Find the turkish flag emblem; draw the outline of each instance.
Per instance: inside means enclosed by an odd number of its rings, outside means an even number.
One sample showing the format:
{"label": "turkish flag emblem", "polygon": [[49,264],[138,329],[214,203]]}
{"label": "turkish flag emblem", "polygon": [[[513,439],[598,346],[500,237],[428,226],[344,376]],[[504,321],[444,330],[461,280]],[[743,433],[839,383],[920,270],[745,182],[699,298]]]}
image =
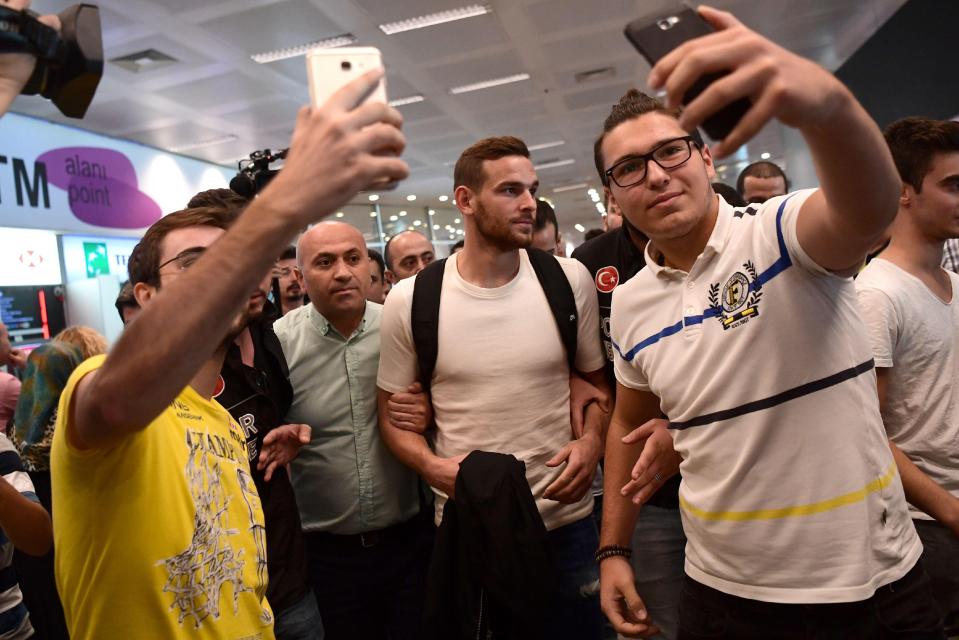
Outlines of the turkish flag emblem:
{"label": "turkish flag emblem", "polygon": [[37,268],[44,260],[43,255],[31,249],[28,249],[19,255],[19,261],[25,266],[29,268]]}
{"label": "turkish flag emblem", "polygon": [[225,389],[225,381],[221,374],[218,378],[213,394],[213,398],[220,396]]}
{"label": "turkish flag emblem", "polygon": [[596,286],[599,291],[605,293],[611,293],[619,283],[619,273],[615,266],[606,266],[599,270],[596,275],[595,280]]}

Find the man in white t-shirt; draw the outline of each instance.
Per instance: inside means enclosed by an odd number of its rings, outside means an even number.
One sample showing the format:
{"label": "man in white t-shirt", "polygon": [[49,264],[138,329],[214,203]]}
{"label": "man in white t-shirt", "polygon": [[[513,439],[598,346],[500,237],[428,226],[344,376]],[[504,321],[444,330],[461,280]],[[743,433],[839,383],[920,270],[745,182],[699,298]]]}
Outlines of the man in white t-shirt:
{"label": "man in white t-shirt", "polygon": [[945,240],[959,237],[959,122],[909,118],[890,124],[885,134],[903,182],[898,215],[892,224],[890,245],[861,272],[856,282],[862,312],[876,361],[880,409],[918,533],[923,543],[923,565],[930,576],[934,594],[946,617],[946,628],[959,630],[959,425],[959,391],[954,383],[959,375],[959,276],[940,267]]}
{"label": "man in white t-shirt", "polygon": [[[453,494],[460,461],[473,450],[511,454],[525,462],[527,479],[538,510],[546,526],[557,564],[557,585],[544,626],[547,637],[586,640],[600,637],[601,618],[594,586],[598,575],[591,556],[598,542],[589,489],[603,447],[604,421],[588,419],[585,434],[574,440],[570,420],[569,366],[558,326],[525,250],[532,240],[538,180],[525,144],[514,137],[484,139],[463,152],[454,170],[455,202],[466,223],[465,248],[445,261],[438,329],[438,355],[430,384],[436,427],[431,447],[422,435],[395,427],[384,414],[391,394],[405,391],[418,377],[418,363],[410,322],[414,278],[398,282],[387,299],[381,319],[380,422],[384,438],[397,457],[416,470],[435,490],[438,523],[447,497]],[[574,294],[578,318],[575,366],[596,388],[609,390],[603,374],[603,355],[595,328],[598,322],[597,303],[588,271],[578,261],[557,258]],[[595,403],[586,412],[600,410]]]}
{"label": "man in white t-shirt", "polygon": [[[628,546],[640,507],[629,498],[636,488],[669,476],[668,456],[637,462],[643,447],[624,435],[664,413],[670,426],[652,430],[644,446],[655,449],[670,440],[681,459],[680,505],[686,537],[686,579],[680,603],[679,638],[942,638],[940,616],[929,592],[928,578],[916,564],[921,551],[881,423],[870,349],[858,315],[854,285],[850,278],[894,216],[900,182],[881,133],[849,91],[826,71],[749,31],[728,13],[702,7],[698,11],[718,32],[682,45],[658,62],[648,79],[652,87],[666,86],[669,106],[675,106],[700,74],[719,68],[730,70],[681,112],[632,89],[613,108],[597,144],[609,183],[607,190],[627,219],[649,237],[645,268],[613,292],[611,323],[618,386],[606,453],[606,484],[600,560],[602,605],[617,631],[646,638],[655,631],[635,587]],[[800,130],[811,150],[823,188],[776,198],[736,210],[712,192],[713,157],[732,153],[772,117]],[[722,105],[745,96],[755,106],[712,151],[686,133]]]}

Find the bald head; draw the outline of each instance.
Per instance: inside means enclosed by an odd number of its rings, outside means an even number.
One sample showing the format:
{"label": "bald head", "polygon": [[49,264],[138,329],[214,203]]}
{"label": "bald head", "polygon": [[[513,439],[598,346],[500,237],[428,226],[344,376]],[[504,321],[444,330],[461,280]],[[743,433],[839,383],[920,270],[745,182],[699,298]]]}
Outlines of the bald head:
{"label": "bald head", "polygon": [[413,230],[406,230],[392,237],[386,245],[385,250],[385,259],[387,267],[391,274],[393,282],[397,282],[415,275],[435,259],[435,249],[429,240],[422,234]]}
{"label": "bald head", "polygon": [[333,323],[345,317],[362,316],[365,309],[366,295],[371,283],[371,272],[365,240],[361,232],[351,225],[340,222],[321,222],[311,228],[301,236],[297,245],[297,268],[300,273],[311,301],[320,313]]}

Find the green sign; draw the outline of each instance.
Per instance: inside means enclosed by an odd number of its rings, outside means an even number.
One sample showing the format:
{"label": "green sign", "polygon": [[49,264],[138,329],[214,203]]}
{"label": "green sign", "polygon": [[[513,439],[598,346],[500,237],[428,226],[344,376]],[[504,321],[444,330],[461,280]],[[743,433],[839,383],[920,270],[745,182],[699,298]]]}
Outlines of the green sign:
{"label": "green sign", "polygon": [[97,242],[83,242],[83,247],[86,266],[86,274],[88,278],[95,277],[99,275],[108,275],[110,272],[106,244]]}

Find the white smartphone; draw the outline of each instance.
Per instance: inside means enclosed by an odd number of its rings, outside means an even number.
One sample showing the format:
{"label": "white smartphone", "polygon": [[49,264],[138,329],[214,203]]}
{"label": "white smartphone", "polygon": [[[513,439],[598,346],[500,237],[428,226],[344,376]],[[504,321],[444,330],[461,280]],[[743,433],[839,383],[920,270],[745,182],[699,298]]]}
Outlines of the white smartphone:
{"label": "white smartphone", "polygon": [[[381,53],[376,47],[341,47],[310,50],[306,55],[306,60],[311,104],[316,107],[322,106],[328,98],[343,86],[366,72],[383,66]],[[384,76],[365,101],[370,101],[387,103],[386,81]]]}

